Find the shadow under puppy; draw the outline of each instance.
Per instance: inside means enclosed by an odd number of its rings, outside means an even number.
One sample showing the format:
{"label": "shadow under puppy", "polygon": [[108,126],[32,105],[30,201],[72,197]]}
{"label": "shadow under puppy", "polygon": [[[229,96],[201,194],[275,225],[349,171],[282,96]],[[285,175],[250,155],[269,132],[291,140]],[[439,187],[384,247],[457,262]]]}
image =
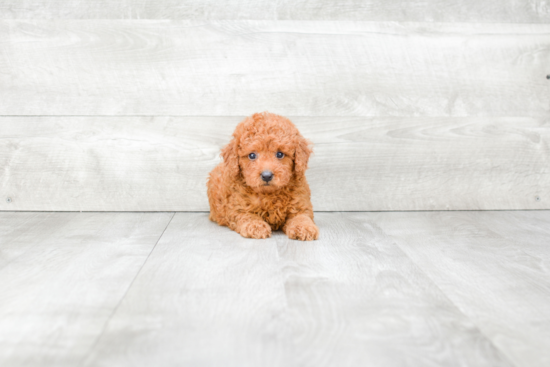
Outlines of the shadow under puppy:
{"label": "shadow under puppy", "polygon": [[238,124],[229,144],[222,149],[223,161],[211,172],[207,183],[210,208],[210,219],[237,232],[247,238],[268,238],[272,231],[280,229],[291,239],[304,240],[314,240],[318,238],[319,231],[313,220],[313,210],[310,198],[310,190],[305,176],[308,160],[312,151],[308,141],[301,135],[293,123],[287,118],[267,112],[254,114]]}

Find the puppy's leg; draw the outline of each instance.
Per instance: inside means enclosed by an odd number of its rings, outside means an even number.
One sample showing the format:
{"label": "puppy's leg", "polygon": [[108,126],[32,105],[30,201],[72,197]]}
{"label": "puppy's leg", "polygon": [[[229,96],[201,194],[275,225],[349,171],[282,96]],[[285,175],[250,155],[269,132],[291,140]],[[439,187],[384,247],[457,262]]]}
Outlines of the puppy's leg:
{"label": "puppy's leg", "polygon": [[317,240],[319,235],[319,229],[315,224],[312,218],[306,214],[298,214],[292,217],[287,220],[283,228],[283,232],[291,239],[306,241]]}
{"label": "puppy's leg", "polygon": [[267,238],[271,236],[271,228],[269,224],[265,222],[262,218],[256,215],[250,214],[242,214],[235,217],[231,224],[230,228],[234,230],[240,234],[244,237],[249,238],[262,239]]}

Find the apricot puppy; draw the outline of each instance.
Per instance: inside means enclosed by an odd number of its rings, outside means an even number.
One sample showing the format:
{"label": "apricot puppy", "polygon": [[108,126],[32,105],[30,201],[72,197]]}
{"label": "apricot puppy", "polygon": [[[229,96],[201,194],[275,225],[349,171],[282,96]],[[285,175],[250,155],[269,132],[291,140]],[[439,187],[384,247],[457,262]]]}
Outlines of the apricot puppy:
{"label": "apricot puppy", "polygon": [[270,237],[273,230],[282,229],[289,238],[299,240],[314,240],[318,238],[319,231],[313,220],[313,210],[310,198],[310,191],[305,175],[309,157],[312,151],[307,140],[302,136],[292,122],[284,117],[266,112],[254,114],[237,125],[231,142],[222,149],[223,161],[211,172],[207,183],[210,208],[210,219],[239,233],[244,237],[257,239]]}

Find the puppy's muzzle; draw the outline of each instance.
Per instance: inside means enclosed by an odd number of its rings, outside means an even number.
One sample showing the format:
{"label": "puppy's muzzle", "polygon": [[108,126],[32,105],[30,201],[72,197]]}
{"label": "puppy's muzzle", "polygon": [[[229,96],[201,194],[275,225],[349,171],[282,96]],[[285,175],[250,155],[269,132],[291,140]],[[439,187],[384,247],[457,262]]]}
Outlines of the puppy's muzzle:
{"label": "puppy's muzzle", "polygon": [[261,177],[263,181],[267,183],[271,181],[273,178],[273,173],[270,171],[266,171],[268,170],[261,172]]}

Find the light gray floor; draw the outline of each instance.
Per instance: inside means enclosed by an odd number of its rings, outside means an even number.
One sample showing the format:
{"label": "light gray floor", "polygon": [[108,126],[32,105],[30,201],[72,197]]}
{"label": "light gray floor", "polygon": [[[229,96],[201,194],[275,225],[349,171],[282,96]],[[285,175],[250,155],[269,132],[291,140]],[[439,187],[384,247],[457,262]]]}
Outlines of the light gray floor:
{"label": "light gray floor", "polygon": [[550,211],[519,211],[465,212],[318,213],[315,218],[321,230],[321,240],[307,243],[288,240],[281,232],[266,240],[250,240],[208,221],[206,213],[78,213],[0,212],[0,366],[398,366],[549,366],[550,358]]}

